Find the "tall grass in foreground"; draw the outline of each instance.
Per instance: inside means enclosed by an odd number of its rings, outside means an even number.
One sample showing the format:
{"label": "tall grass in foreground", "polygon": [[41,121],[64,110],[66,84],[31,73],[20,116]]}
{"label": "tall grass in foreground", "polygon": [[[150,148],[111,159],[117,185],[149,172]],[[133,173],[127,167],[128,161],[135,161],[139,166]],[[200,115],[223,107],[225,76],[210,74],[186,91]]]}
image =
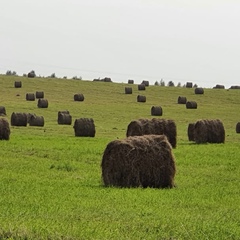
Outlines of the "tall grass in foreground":
{"label": "tall grass in foreground", "polygon": [[[137,89],[130,97],[123,94],[125,84],[105,83],[56,79],[30,79],[20,78],[24,86],[20,89],[13,89],[14,78],[0,76],[0,105],[5,105],[9,120],[12,111],[34,112],[45,117],[46,124],[43,128],[33,127],[11,127],[10,141],[0,141],[0,239],[149,239],[240,239],[239,180],[240,176],[239,157],[240,153],[239,142],[240,135],[235,134],[235,124],[240,118],[240,114],[237,110],[240,103],[238,90],[229,90],[206,89],[203,96],[195,96],[192,89],[149,86],[146,91],[147,100],[146,104],[136,103]],[[100,165],[103,152],[108,142],[114,139],[125,137],[127,125],[131,120],[141,117],[150,118],[150,106],[160,104],[163,109],[163,117],[176,120],[178,135],[177,149],[172,149],[176,159],[177,174],[175,180],[177,187],[173,189],[132,188],[134,189],[106,188],[102,186]],[[203,118],[222,119],[226,132],[226,144],[207,144],[197,145],[187,141],[187,124]],[[75,138],[72,126],[57,126],[57,111],[68,109],[74,118],[83,117],[92,117],[96,125],[96,138]],[[38,109],[35,102],[26,102],[24,93],[42,89],[49,102],[49,109]],[[179,94],[198,102],[198,110],[188,110],[183,106],[176,104]],[[85,101],[80,103],[73,102],[73,94],[81,91],[85,96]],[[15,93],[21,94],[18,98]]]}

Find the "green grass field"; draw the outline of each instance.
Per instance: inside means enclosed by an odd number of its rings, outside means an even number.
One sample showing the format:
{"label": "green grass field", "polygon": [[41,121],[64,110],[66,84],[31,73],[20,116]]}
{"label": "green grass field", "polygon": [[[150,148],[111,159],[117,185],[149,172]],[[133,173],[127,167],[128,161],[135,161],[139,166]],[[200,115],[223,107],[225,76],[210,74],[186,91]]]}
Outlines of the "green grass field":
{"label": "green grass field", "polygon": [[[12,112],[30,112],[45,118],[45,127],[11,127],[10,141],[0,141],[0,239],[173,239],[240,239],[240,135],[235,132],[236,123],[240,120],[240,90],[226,89],[204,89],[204,95],[195,95],[193,88],[149,86],[145,91],[137,91],[137,85],[133,85],[133,95],[124,94],[125,83],[110,83],[74,80],[39,78],[31,79],[22,77],[0,76],[0,105],[6,108],[8,121],[10,122]],[[150,110],[153,105],[160,105],[164,109],[162,118],[175,120],[177,127],[177,148],[173,150],[176,161],[177,174],[175,178],[176,188],[172,189],[112,188],[103,187],[101,179],[101,159],[107,144],[112,140],[125,138],[128,124],[133,120],[140,118],[152,118]],[[226,138],[224,144],[197,144],[188,141],[187,128],[189,123],[202,119],[218,119],[222,120],[225,128]],[[57,113],[61,110],[69,110],[73,120],[83,117],[93,118],[96,128],[96,138],[75,137],[73,125],[57,125]],[[37,101],[26,101],[25,94],[42,90],[50,106],[45,109],[37,108]],[[177,104],[178,96],[183,96],[198,103],[198,109],[186,109],[185,105]],[[74,93],[83,93],[85,98],[84,102],[73,102]],[[137,94],[145,95],[147,99],[146,103],[137,103]],[[14,88],[14,81],[22,81],[22,88]]]}

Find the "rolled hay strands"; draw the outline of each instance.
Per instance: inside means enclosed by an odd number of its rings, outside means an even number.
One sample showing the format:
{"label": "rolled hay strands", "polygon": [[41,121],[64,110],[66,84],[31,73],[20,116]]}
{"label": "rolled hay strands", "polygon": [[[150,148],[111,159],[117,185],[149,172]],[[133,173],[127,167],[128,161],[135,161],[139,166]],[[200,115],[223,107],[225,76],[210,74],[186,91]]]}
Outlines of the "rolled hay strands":
{"label": "rolled hay strands", "polygon": [[14,87],[17,88],[21,88],[22,86],[22,82],[20,81],[15,81],[14,83]]}
{"label": "rolled hay strands", "polygon": [[80,93],[78,94],[74,94],[74,101],[84,101],[84,95]]}
{"label": "rolled hay strands", "polygon": [[37,103],[38,108],[48,108],[48,100],[47,99],[39,98],[38,101],[38,105]]}
{"label": "rolled hay strands", "polygon": [[190,141],[194,141],[194,135],[195,123],[189,123],[188,126],[188,131],[187,129],[188,135],[188,140]]}
{"label": "rolled hay strands", "polygon": [[4,118],[0,118],[0,140],[9,140],[10,138],[10,128],[8,120]]}
{"label": "rolled hay strands", "polygon": [[195,94],[204,94],[204,89],[200,87],[196,88],[195,89]]}
{"label": "rolled hay strands", "polygon": [[125,94],[132,94],[132,87],[125,87]]}
{"label": "rolled hay strands", "polygon": [[36,91],[36,97],[37,99],[44,98],[44,92],[42,91]]}
{"label": "rolled hay strands", "polygon": [[169,141],[173,148],[176,148],[177,142],[177,128],[175,123],[173,120],[165,119],[154,118],[152,119],[141,119],[135,120],[130,122],[127,128],[126,137],[133,136],[152,135],[150,134],[159,135],[166,135]]}
{"label": "rolled hay strands", "polygon": [[187,98],[183,96],[179,96],[178,98],[178,102],[177,100],[178,104],[186,104],[187,100]]}
{"label": "rolled hay strands", "polygon": [[143,80],[141,84],[145,85],[147,88],[149,85],[149,81],[145,80]]}
{"label": "rolled hay strands", "polygon": [[26,113],[19,113],[13,112],[11,115],[11,125],[14,126],[24,126],[26,127],[28,122],[28,118]]}
{"label": "rolled hay strands", "polygon": [[225,130],[222,122],[218,119],[214,120],[200,120],[195,123],[194,134],[194,138],[195,142],[199,144],[204,143],[224,143],[225,141]]}
{"label": "rolled hay strands", "polygon": [[35,101],[35,94],[33,93],[27,93],[26,96],[26,100],[29,101]]}
{"label": "rolled hay strands", "polygon": [[192,88],[193,87],[193,83],[191,82],[187,82],[186,84],[186,88]]}
{"label": "rolled hay strands", "polygon": [[29,120],[29,126],[36,126],[43,127],[44,125],[44,117],[42,116],[36,116],[32,115]]}
{"label": "rolled hay strands", "polygon": [[0,116],[6,116],[6,108],[4,106],[0,106]]}
{"label": "rolled hay strands", "polygon": [[162,116],[163,112],[163,111],[161,106],[152,106],[151,109],[151,115],[154,116]]}
{"label": "rolled hay strands", "polygon": [[128,84],[134,84],[134,80],[130,79],[128,80]]}
{"label": "rolled hay strands", "polygon": [[146,102],[146,96],[142,95],[138,95],[137,98],[137,102]]}
{"label": "rolled hay strands", "polygon": [[187,109],[197,109],[197,102],[193,101],[187,101],[186,106]]}
{"label": "rolled hay strands", "polygon": [[236,127],[236,133],[240,133],[240,122],[237,122]]}
{"label": "rolled hay strands", "polygon": [[73,128],[74,128],[75,136],[78,137],[95,137],[95,133],[96,133],[94,121],[92,118],[80,118],[75,120]]}
{"label": "rolled hay strands", "polygon": [[101,164],[102,172],[102,179],[105,186],[128,187],[141,187],[145,188],[149,187],[154,188],[170,188],[174,187],[174,179],[176,171],[175,160],[174,156],[172,152],[172,148],[165,135],[146,135],[142,136],[132,136],[122,140],[115,140],[109,143],[104,151]]}
{"label": "rolled hay strands", "polygon": [[69,112],[70,111],[65,110],[67,111],[59,111],[58,114],[58,124],[67,125],[71,125],[72,123],[72,117]]}
{"label": "rolled hay strands", "polygon": [[138,90],[141,91],[145,90],[146,89],[145,84],[139,84],[138,86]]}

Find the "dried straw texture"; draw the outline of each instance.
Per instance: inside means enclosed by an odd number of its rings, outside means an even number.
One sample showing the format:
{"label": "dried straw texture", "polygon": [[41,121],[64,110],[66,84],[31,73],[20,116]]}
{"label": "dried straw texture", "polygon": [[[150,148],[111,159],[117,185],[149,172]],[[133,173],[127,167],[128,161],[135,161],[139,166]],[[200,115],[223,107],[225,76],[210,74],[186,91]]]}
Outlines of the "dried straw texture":
{"label": "dried straw texture", "polygon": [[19,113],[13,112],[11,116],[11,125],[14,126],[27,126],[28,120],[27,114],[25,113]]}
{"label": "dried straw texture", "polygon": [[32,115],[29,120],[29,125],[32,126],[36,126],[43,127],[44,125],[44,117],[42,116],[36,116]]}
{"label": "dried straw texture", "polygon": [[134,80],[128,80],[128,84],[134,84]]}
{"label": "dried straw texture", "polygon": [[158,135],[166,135],[169,141],[173,148],[176,148],[177,140],[177,130],[175,122],[172,120],[160,119],[154,118],[152,119],[139,119],[131,122],[128,126],[126,135],[127,137],[132,136],[153,135],[151,134]]}
{"label": "dried straw texture", "polygon": [[162,116],[163,112],[163,111],[161,106],[152,106],[151,109],[151,115],[154,116]]}
{"label": "dried straw texture", "polygon": [[125,94],[132,94],[132,87],[125,87]]}
{"label": "dried straw texture", "polygon": [[26,100],[29,101],[35,101],[35,94],[33,93],[27,93],[26,96]]}
{"label": "dried straw texture", "polygon": [[190,141],[194,141],[194,135],[195,123],[189,123],[188,128],[188,140]]}
{"label": "dried straw texture", "polygon": [[139,91],[144,90],[146,89],[145,84],[139,84],[138,86],[138,90],[141,90]]}
{"label": "dried straw texture", "polygon": [[16,88],[21,88],[22,86],[22,82],[20,81],[15,81],[14,86]]}
{"label": "dried straw texture", "polygon": [[48,108],[48,100],[46,99],[41,98],[39,99],[38,100],[38,106],[37,104],[38,108]]}
{"label": "dried straw texture", "polygon": [[186,104],[187,100],[187,98],[182,96],[179,96],[178,99],[178,104]]}
{"label": "dried straw texture", "polygon": [[3,118],[0,118],[0,140],[9,140],[10,138],[10,130],[9,121],[8,123],[7,119]]}
{"label": "dried straw texture", "polygon": [[74,94],[74,101],[84,101],[84,95],[82,94]]}
{"label": "dried straw texture", "polygon": [[149,81],[145,80],[143,80],[141,84],[144,84],[146,87],[149,86]]}
{"label": "dried straw texture", "polygon": [[138,95],[137,98],[137,102],[146,102],[146,96],[140,95]]}
{"label": "dried straw texture", "polygon": [[44,98],[44,92],[42,91],[36,91],[36,97],[37,99]]}
{"label": "dried straw texture", "polygon": [[236,133],[240,133],[240,123],[239,121],[236,125]]}
{"label": "dried straw texture", "polygon": [[72,117],[69,113],[69,111],[59,111],[58,114],[58,124],[69,125],[73,124],[72,123]]}
{"label": "dried straw texture", "polygon": [[202,143],[224,143],[225,141],[225,130],[222,122],[218,119],[214,120],[200,120],[195,123],[194,134],[194,138],[195,142],[199,144]]}
{"label": "dried straw texture", "polygon": [[4,106],[0,106],[0,116],[6,116],[6,108]]}
{"label": "dried straw texture", "polygon": [[197,109],[197,103],[194,101],[187,101],[186,106],[187,109]]}
{"label": "dried straw texture", "polygon": [[76,119],[73,127],[75,132],[75,136],[86,137],[95,137],[96,129],[95,131],[95,126],[94,122],[92,118],[78,118],[80,119]]}
{"label": "dried straw texture", "polygon": [[193,87],[193,83],[191,82],[187,82],[186,84],[186,88],[192,88]]}
{"label": "dried straw texture", "polygon": [[200,88],[195,88],[195,94],[204,94],[204,89],[199,87]]}
{"label": "dried straw texture", "polygon": [[176,171],[175,161],[171,147],[165,135],[147,135],[143,136],[129,137],[123,140],[116,140],[109,143],[104,152],[101,165],[102,171],[102,179],[105,186],[128,187],[140,187],[147,188],[145,187],[160,188],[170,188],[174,187],[174,179]]}

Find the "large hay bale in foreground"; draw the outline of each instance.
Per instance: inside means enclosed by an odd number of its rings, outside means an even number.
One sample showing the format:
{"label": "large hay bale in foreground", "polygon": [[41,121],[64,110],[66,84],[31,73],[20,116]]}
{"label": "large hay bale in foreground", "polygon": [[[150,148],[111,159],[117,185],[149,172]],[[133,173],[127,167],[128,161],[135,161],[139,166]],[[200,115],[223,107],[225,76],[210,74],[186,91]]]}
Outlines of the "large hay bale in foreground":
{"label": "large hay bale in foreground", "polygon": [[28,118],[26,113],[19,113],[13,112],[11,116],[11,125],[14,126],[24,126],[26,127],[28,122]]}
{"label": "large hay bale in foreground", "polygon": [[173,155],[171,146],[168,141],[165,135],[146,135],[144,136],[135,136],[129,137],[123,140],[116,140],[109,143],[104,152],[101,165],[102,171],[102,179],[105,186],[130,187],[140,187],[147,188],[145,187],[162,188],[170,188],[174,187],[174,179],[176,171],[175,160]]}
{"label": "large hay bale in foreground", "polygon": [[163,111],[161,106],[152,106],[151,109],[151,115],[154,116],[162,116],[163,112]]}
{"label": "large hay bale in foreground", "polygon": [[67,111],[59,111],[58,114],[58,124],[67,125],[71,125],[72,123],[72,117],[69,113],[69,111],[65,110]]}
{"label": "large hay bale in foreground", "polygon": [[4,106],[0,106],[0,116],[6,116],[6,108]]}
{"label": "large hay bale in foreground", "polygon": [[10,130],[9,121],[8,123],[7,119],[3,118],[0,118],[0,140],[9,140],[10,136]]}
{"label": "large hay bale in foreground", "polygon": [[146,96],[140,95],[138,95],[137,98],[137,102],[146,102]]}
{"label": "large hay bale in foreground", "polygon": [[41,98],[39,99],[38,100],[38,105],[37,103],[38,108],[48,108],[48,100],[46,99]]}
{"label": "large hay bale in foreground", "polygon": [[44,117],[42,116],[36,116],[32,115],[29,120],[29,125],[32,126],[36,126],[43,127],[44,125]]}
{"label": "large hay bale in foreground", "polygon": [[132,87],[125,87],[125,94],[132,94]]}
{"label": "large hay bale in foreground", "polygon": [[14,86],[16,88],[21,88],[22,86],[22,82],[20,81],[15,81]]}
{"label": "large hay bale in foreground", "polygon": [[33,93],[27,93],[26,96],[26,100],[29,101],[35,101],[35,94]]}
{"label": "large hay bale in foreground", "polygon": [[236,133],[240,133],[240,123],[239,121],[236,125]]}
{"label": "large hay bale in foreground", "polygon": [[134,80],[129,79],[128,82],[128,84],[134,84]]}
{"label": "large hay bale in foreground", "polygon": [[193,101],[187,101],[186,106],[187,109],[197,109],[197,102]]}
{"label": "large hay bale in foreground", "polygon": [[195,123],[194,134],[194,138],[195,142],[199,144],[202,143],[224,143],[225,141],[225,130],[222,122],[218,119],[214,120],[200,120]]}
{"label": "large hay bale in foreground", "polygon": [[36,91],[36,97],[37,99],[44,98],[44,92],[42,91]]}
{"label": "large hay bale in foreground", "polygon": [[179,96],[178,99],[178,104],[186,104],[187,100],[187,98],[182,96]]}
{"label": "large hay bale in foreground", "polygon": [[173,148],[176,148],[177,140],[177,131],[175,122],[173,120],[163,119],[154,118],[152,119],[141,119],[135,120],[130,122],[127,128],[127,132],[126,135],[127,137],[131,136],[152,135],[152,134],[157,135],[166,135],[169,141]]}
{"label": "large hay bale in foreground", "polygon": [[188,140],[190,141],[194,141],[194,135],[195,123],[189,123],[187,133],[188,131]]}
{"label": "large hay bale in foreground", "polygon": [[92,118],[80,118],[75,120],[74,125],[73,127],[75,132],[75,136],[86,137],[95,137],[95,131],[96,133],[94,121]]}
{"label": "large hay bale in foreground", "polygon": [[139,84],[138,86],[138,90],[141,91],[146,89],[145,84]]}
{"label": "large hay bale in foreground", "polygon": [[84,95],[80,93],[78,94],[74,94],[74,101],[84,101]]}
{"label": "large hay bale in foreground", "polygon": [[195,94],[204,94],[204,89],[200,87],[196,88],[195,89]]}

